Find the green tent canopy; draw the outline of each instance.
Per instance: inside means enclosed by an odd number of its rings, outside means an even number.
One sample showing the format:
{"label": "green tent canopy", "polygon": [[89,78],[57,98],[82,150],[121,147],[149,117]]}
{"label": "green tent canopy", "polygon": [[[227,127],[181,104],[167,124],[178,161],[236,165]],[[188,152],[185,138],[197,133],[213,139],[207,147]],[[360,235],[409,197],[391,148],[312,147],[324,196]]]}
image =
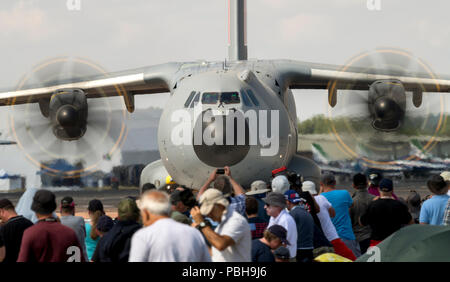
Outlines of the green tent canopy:
{"label": "green tent canopy", "polygon": [[445,262],[450,262],[450,226],[444,226],[422,225],[415,224],[402,228],[387,238],[377,245],[378,249],[377,248],[370,250],[355,261],[359,262]]}

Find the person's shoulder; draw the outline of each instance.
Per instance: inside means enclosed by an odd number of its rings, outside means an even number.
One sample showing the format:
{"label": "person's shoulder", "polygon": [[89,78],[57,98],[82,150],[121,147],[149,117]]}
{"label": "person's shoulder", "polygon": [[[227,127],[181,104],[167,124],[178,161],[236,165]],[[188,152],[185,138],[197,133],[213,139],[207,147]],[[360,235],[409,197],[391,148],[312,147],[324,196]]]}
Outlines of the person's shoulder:
{"label": "person's shoulder", "polygon": [[56,224],[55,222],[55,227],[56,227],[55,229],[59,232],[63,232],[67,234],[67,235],[71,234],[69,235],[73,235],[77,236],[76,235],[75,231],[71,228],[61,223],[57,222]]}
{"label": "person's shoulder", "polygon": [[23,237],[33,236],[31,237],[40,236],[44,234],[43,230],[44,231],[48,230],[47,229],[43,224],[39,224],[39,222],[37,223],[32,225],[24,230]]}
{"label": "person's shoulder", "polygon": [[[155,229],[150,226],[146,227],[141,228],[134,233],[132,237],[133,239],[136,238],[145,238],[149,236],[151,236],[152,233],[154,233]],[[109,232],[104,236],[105,238],[109,233]]]}
{"label": "person's shoulder", "polygon": [[255,250],[260,248],[262,244],[263,246],[264,244],[259,240],[261,239],[253,239],[251,243],[252,245],[252,250],[255,249]]}
{"label": "person's shoulder", "polygon": [[[291,212],[286,212],[286,214],[285,212],[281,218],[280,216],[280,221],[284,221],[290,223],[288,222],[293,223],[291,222],[295,223],[295,220],[293,214],[290,213]],[[295,209],[294,211],[295,213]],[[294,215],[296,214],[294,213]]]}
{"label": "person's shoulder", "polygon": [[242,194],[232,197],[236,200],[240,200],[240,201],[244,200],[244,202],[246,198],[246,194]]}
{"label": "person's shoulder", "polygon": [[248,222],[246,218],[238,212],[237,211],[233,211],[231,214],[230,218],[227,220],[229,220],[237,222],[244,223],[244,221],[247,225],[248,223]]}
{"label": "person's shoulder", "polygon": [[426,209],[430,207],[432,205],[433,205],[434,200],[433,199],[434,197],[431,198],[426,200],[422,203],[421,209]]}
{"label": "person's shoulder", "polygon": [[74,216],[75,219],[80,222],[84,224],[85,223],[85,219],[83,217],[79,216]]}
{"label": "person's shoulder", "polygon": [[341,189],[337,190],[336,188],[335,192],[336,190],[338,194],[344,196],[352,198],[350,197],[352,197],[349,191],[344,189]]}

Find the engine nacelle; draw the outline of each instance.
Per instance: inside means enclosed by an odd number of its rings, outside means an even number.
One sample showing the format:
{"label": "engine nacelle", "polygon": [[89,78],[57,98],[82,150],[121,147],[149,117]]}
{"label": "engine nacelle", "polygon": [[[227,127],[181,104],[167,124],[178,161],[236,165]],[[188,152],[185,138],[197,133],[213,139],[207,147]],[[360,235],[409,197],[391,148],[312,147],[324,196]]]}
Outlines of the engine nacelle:
{"label": "engine nacelle", "polygon": [[80,138],[85,134],[87,127],[88,108],[87,99],[84,91],[77,89],[64,89],[58,90],[51,97],[49,105],[49,115],[52,125],[54,134],[58,139],[70,141],[71,140],[76,140]]}
{"label": "engine nacelle", "polygon": [[393,131],[399,128],[402,124],[404,118],[406,109],[406,95],[405,90],[401,82],[397,80],[380,80],[374,82],[370,85],[368,99],[368,105],[369,111],[373,120],[372,125],[375,129],[383,131]]}

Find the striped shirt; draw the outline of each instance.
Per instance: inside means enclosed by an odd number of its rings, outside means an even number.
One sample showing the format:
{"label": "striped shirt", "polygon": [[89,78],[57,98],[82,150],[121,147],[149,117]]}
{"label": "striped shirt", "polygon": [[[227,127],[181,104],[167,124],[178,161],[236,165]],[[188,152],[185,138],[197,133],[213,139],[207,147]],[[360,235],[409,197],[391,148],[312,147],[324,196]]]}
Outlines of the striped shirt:
{"label": "striped shirt", "polygon": [[450,198],[447,203],[446,210],[445,208],[444,216],[443,225],[448,226],[450,226]]}

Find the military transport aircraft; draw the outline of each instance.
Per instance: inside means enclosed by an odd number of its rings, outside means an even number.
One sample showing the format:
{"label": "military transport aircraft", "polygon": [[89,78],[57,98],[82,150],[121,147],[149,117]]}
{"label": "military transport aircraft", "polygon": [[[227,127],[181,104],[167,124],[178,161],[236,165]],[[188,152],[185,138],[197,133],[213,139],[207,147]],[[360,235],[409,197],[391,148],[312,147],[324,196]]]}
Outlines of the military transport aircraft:
{"label": "military transport aircraft", "polygon": [[[0,106],[6,106],[33,103],[38,104],[43,118],[47,120],[55,138],[74,145],[82,141],[89,127],[90,107],[91,101],[114,96],[121,96],[129,113],[135,110],[134,95],[170,92],[170,98],[160,119],[158,134],[158,143],[161,159],[148,165],[142,173],[141,184],[153,183],[160,187],[169,174],[177,183],[196,188],[200,187],[213,169],[230,166],[234,178],[244,186],[248,187],[252,181],[258,179],[269,180],[272,170],[284,166],[303,175],[304,179],[318,181],[320,176],[320,168],[311,160],[297,154],[298,135],[296,109],[292,89],[328,89],[328,102],[331,107],[337,106],[340,90],[362,90],[367,96],[366,110],[370,117],[368,123],[378,132],[391,132],[400,128],[406,112],[406,92],[412,92],[412,100],[415,107],[422,105],[422,92],[450,92],[450,76],[436,78],[425,71],[418,72],[393,68],[375,68],[350,65],[342,66],[287,60],[247,60],[245,0],[229,0],[229,58],[225,61],[174,62],[92,77],[74,77],[68,80],[47,80],[46,84],[37,87],[31,84],[0,93]],[[206,141],[205,136],[209,136],[217,142]]]}

